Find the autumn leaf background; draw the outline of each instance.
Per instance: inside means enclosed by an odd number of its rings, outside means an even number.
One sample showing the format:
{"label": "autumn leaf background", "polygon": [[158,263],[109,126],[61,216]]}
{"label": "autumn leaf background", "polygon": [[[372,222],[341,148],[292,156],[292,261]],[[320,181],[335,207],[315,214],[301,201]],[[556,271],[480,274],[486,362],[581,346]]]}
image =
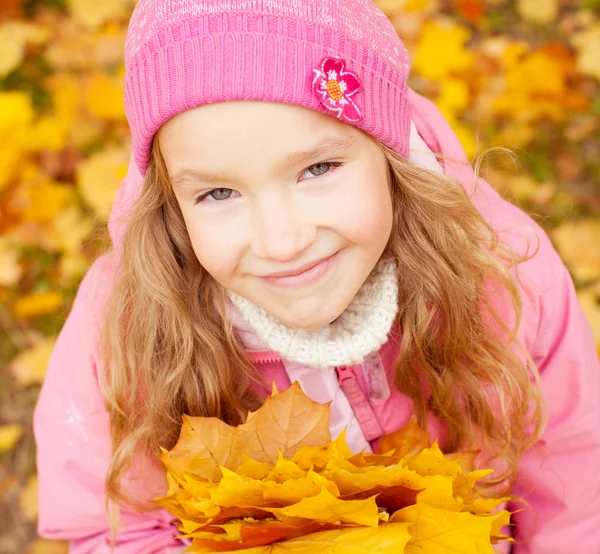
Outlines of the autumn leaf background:
{"label": "autumn leaf background", "polygon": [[[123,106],[123,43],[134,0],[0,0],[0,553],[57,554],[67,552],[65,544],[36,539],[37,496],[31,415],[54,341],[68,313],[79,282],[92,260],[108,247],[106,221],[120,181],[126,171],[131,146]],[[407,44],[414,63],[410,86],[434,100],[453,126],[470,158],[490,147],[508,147],[516,154],[516,162],[495,150],[484,161],[482,173],[505,196],[523,208],[545,227],[571,272],[600,348],[600,0],[377,0]]]}

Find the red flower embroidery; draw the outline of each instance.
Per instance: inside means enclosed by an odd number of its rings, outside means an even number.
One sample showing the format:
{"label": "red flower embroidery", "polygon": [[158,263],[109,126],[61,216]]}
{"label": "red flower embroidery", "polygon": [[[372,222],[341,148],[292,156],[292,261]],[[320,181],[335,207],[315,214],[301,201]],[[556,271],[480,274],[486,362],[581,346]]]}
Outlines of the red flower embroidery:
{"label": "red flower embroidery", "polygon": [[359,79],[355,73],[345,70],[345,60],[335,57],[329,57],[322,60],[320,69],[313,69],[315,76],[313,83],[313,90],[325,108],[330,111],[335,113],[338,119],[353,122],[359,121],[363,117],[361,111],[352,98],[361,88]]}

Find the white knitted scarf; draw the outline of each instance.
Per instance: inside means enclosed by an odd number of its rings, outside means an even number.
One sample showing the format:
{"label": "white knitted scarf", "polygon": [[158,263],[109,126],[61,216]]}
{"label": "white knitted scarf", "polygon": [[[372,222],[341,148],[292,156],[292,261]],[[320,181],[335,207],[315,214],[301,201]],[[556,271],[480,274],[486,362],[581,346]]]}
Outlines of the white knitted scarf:
{"label": "white knitted scarf", "polygon": [[330,368],[335,366],[361,363],[367,355],[378,350],[386,341],[398,309],[398,277],[395,263],[392,257],[383,257],[377,264],[365,282],[343,313],[332,323],[313,330],[293,328],[282,323],[263,309],[229,290],[228,295],[243,317],[267,345],[287,360],[321,368]]}

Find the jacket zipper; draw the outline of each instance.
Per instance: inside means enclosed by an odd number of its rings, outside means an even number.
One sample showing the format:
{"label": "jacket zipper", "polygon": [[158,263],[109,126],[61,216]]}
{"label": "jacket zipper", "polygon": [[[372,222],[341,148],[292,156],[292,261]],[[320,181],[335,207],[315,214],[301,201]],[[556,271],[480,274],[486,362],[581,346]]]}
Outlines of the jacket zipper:
{"label": "jacket zipper", "polygon": [[252,361],[253,362],[259,364],[275,363],[283,361],[281,356],[277,355],[274,351],[265,351],[263,352],[250,352],[248,353]]}

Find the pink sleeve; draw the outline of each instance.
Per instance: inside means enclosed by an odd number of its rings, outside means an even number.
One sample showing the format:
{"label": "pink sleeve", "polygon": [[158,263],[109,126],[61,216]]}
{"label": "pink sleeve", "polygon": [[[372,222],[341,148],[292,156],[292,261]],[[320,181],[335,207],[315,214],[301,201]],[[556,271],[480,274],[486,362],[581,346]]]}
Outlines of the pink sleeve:
{"label": "pink sleeve", "polygon": [[600,554],[600,364],[589,324],[576,298],[573,282],[567,270],[553,248],[547,257],[550,263],[541,265],[540,271],[557,274],[552,287],[539,296],[537,302],[538,323],[536,336],[531,352],[540,371],[544,395],[549,416],[548,423],[539,446],[535,447],[522,458],[513,494],[522,496],[532,507],[514,515],[518,538],[524,542],[514,546],[513,554],[563,554],[570,552],[585,554]]}
{"label": "pink sleeve", "polygon": [[[34,429],[37,447],[37,464],[39,480],[39,534],[45,538],[71,541],[71,552],[77,554],[109,554],[109,524],[104,511],[104,482],[111,450],[107,413],[103,404],[96,376],[96,354],[98,331],[97,305],[114,273],[114,269],[110,256],[103,256],[95,262],[82,282],[71,312],[61,332],[51,357],[47,373],[34,414]],[[114,554],[174,553],[183,551],[183,543],[175,539],[177,532],[168,514],[162,510],[137,514],[122,509],[120,519],[120,529]]]}

